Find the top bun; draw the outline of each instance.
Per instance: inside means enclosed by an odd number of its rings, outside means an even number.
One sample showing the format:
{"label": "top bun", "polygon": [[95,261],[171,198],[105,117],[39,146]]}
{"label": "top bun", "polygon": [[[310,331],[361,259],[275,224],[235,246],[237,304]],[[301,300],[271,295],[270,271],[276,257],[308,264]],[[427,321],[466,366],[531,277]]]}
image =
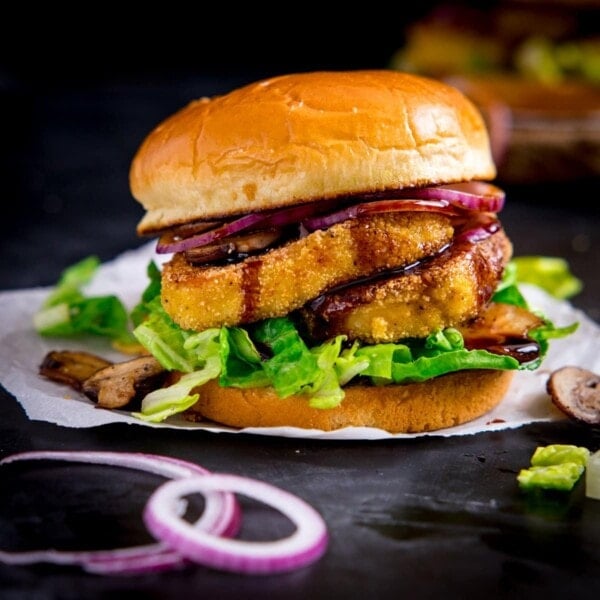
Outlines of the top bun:
{"label": "top bun", "polygon": [[436,80],[390,70],[322,72],[285,75],[249,84],[226,95],[196,100],[160,124],[143,142],[131,164],[130,179],[132,194],[148,211],[138,226],[138,234],[148,235],[165,228],[195,220],[207,220],[339,196],[478,179],[492,179],[496,173],[482,116],[470,101],[457,89]]}

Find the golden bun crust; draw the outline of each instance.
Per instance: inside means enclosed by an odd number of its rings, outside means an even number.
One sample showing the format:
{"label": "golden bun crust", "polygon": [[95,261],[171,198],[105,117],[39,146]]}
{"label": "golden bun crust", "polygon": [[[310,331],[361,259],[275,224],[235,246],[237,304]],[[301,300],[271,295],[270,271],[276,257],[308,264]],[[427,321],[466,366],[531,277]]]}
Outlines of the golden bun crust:
{"label": "golden bun crust", "polygon": [[140,235],[151,234],[163,228],[195,220],[210,219],[357,193],[480,179],[492,179],[496,173],[490,152],[488,135],[480,113],[460,91],[440,81],[389,70],[300,73],[285,75],[253,83],[219,97],[198,99],[164,121],[144,140],[132,162],[130,177],[131,192],[147,211],[137,228]]}
{"label": "golden bun crust", "polygon": [[184,415],[191,420],[207,419],[234,427],[264,427],[287,426],[328,431],[354,426],[379,428],[394,433],[413,433],[437,430],[462,424],[483,415],[497,405],[505,395],[514,375],[512,371],[476,370],[456,372],[421,383],[375,387],[367,386],[347,386],[346,395],[340,406],[333,409],[319,409],[311,408],[306,397],[294,396],[284,399],[279,398],[272,388],[237,389],[220,387],[216,381],[210,381],[199,389],[199,401]]}

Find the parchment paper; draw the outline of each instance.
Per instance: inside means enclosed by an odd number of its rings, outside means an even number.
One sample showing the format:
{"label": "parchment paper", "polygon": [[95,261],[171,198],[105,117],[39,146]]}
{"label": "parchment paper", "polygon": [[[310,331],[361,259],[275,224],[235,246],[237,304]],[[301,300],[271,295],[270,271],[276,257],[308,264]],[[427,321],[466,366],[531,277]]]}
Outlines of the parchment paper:
{"label": "parchment paper", "polygon": [[[538,288],[523,285],[523,290],[532,308],[540,309],[560,327],[578,321],[579,327],[576,333],[564,339],[551,340],[551,348],[542,366],[536,371],[517,372],[505,399],[491,412],[467,424],[434,432],[418,434],[393,434],[373,428],[348,428],[332,432],[285,427],[236,429],[207,423],[190,423],[177,416],[159,424],[147,424],[123,411],[99,409],[90,400],[67,387],[45,380],[38,375],[38,366],[49,350],[80,349],[98,353],[111,360],[124,360],[123,356],[116,353],[103,340],[44,339],[35,333],[31,319],[48,293],[48,288],[19,290],[0,293],[0,382],[20,403],[31,420],[46,421],[67,427],[87,428],[118,422],[144,427],[208,430],[213,432],[242,433],[302,438],[355,440],[417,437],[421,435],[452,436],[517,427],[532,422],[553,421],[567,418],[551,402],[545,390],[549,372],[566,365],[576,365],[600,373],[600,326],[567,302],[556,300]],[[152,242],[103,265],[94,281],[85,291],[89,294],[116,294],[127,306],[134,306],[147,283],[146,266],[151,259],[157,260]]]}

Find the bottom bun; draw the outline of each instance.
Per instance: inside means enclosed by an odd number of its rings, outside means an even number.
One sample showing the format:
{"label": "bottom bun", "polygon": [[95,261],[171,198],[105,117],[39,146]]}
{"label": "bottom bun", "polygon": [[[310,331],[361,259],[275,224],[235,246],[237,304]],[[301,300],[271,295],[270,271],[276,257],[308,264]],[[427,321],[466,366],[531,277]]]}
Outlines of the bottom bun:
{"label": "bottom bun", "polygon": [[458,425],[479,417],[497,405],[506,393],[513,376],[513,371],[473,370],[449,374],[425,382],[401,385],[375,386],[350,385],[345,389],[346,395],[340,406],[332,409],[311,409],[305,396],[298,395],[280,399],[272,388],[259,388],[245,389],[220,387],[216,381],[211,381],[199,388],[200,398],[184,415],[190,420],[208,420],[234,427],[266,427],[287,426],[328,431],[353,426],[378,428],[394,433],[413,433],[437,430]]}

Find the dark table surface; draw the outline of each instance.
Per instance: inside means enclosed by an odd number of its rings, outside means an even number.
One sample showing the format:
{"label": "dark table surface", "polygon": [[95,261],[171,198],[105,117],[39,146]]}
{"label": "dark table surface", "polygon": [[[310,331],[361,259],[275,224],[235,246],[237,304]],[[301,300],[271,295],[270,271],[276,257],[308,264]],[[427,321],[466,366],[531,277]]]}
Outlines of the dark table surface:
{"label": "dark table surface", "polygon": [[[102,450],[152,452],[191,460],[212,470],[246,475],[270,482],[303,497],[323,515],[332,538],[325,556],[313,565],[288,574],[265,577],[237,576],[194,567],[178,571],[129,577],[99,577],[68,567],[13,567],[0,564],[0,598],[180,598],[189,595],[211,598],[429,597],[597,598],[600,587],[600,502],[586,499],[581,483],[567,499],[538,504],[529,503],[517,490],[516,473],[527,463],[536,445],[571,443],[599,449],[600,431],[568,421],[531,425],[512,430],[460,437],[375,441],[324,441],[167,430],[117,424],[87,429],[74,429],[28,420],[17,401],[1,388],[0,457],[24,450]],[[53,284],[62,268],[93,252],[106,260],[140,244],[133,231],[142,211],[129,194],[126,172],[135,149],[152,126],[193,97],[225,91],[245,79],[215,78],[153,83],[116,83],[32,93],[18,88],[2,95],[3,111],[25,127],[8,127],[1,159],[7,169],[1,238],[0,286],[3,290]],[[133,472],[128,476],[107,467],[30,466],[3,467],[0,476],[0,547],[23,548],[56,544],[63,547],[127,545],[148,540],[140,518],[141,507],[157,482],[156,477]],[[539,254],[565,257],[586,286],[572,303],[600,321],[600,218],[597,208],[598,184],[597,180],[507,187],[508,203],[501,216],[518,254]],[[246,523],[257,532],[272,522],[268,513],[255,510]]]}

